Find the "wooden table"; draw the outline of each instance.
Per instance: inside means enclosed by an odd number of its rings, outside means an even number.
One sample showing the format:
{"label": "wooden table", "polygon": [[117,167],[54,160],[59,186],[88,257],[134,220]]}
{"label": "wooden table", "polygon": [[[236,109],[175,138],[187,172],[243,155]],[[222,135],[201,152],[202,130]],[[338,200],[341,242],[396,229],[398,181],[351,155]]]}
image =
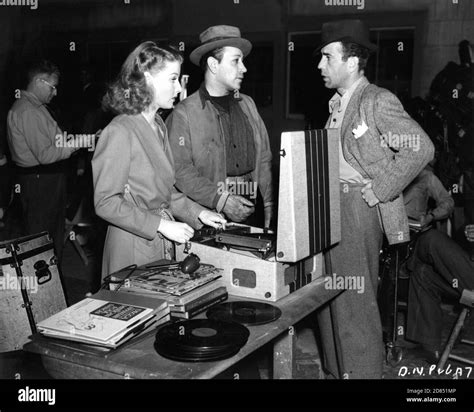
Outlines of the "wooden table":
{"label": "wooden table", "polygon": [[274,345],[273,379],[293,378],[295,341],[296,335],[293,326],[316,309],[339,294],[341,290],[326,290],[324,283],[324,278],[320,278],[274,303],[282,312],[282,316],[276,321],[267,324],[248,327],[250,335],[247,343],[237,354],[230,358],[221,361],[192,363],[169,360],[157,354],[153,346],[155,333],[137,339],[110,353],[96,354],[78,349],[78,344],[74,349],[59,340],[51,340],[31,341],[24,346],[24,350],[42,355],[43,366],[52,377],[62,379],[101,379],[207,379],[215,377],[272,340]]}

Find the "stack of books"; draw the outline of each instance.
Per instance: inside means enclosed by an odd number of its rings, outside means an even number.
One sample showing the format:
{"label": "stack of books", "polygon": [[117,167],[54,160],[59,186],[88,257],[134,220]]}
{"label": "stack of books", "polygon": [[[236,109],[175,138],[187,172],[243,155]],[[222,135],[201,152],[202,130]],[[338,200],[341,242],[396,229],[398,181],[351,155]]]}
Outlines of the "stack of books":
{"label": "stack of books", "polygon": [[196,289],[180,297],[170,299],[169,303],[170,307],[170,313],[172,318],[189,319],[217,304],[224,301],[228,298],[226,287],[210,284],[208,287],[204,286]]}
{"label": "stack of books", "polygon": [[130,271],[121,271],[110,276],[116,290],[144,296],[154,296],[167,300],[170,310],[171,318],[180,319],[188,319],[227,299],[228,295],[226,287],[221,284],[220,280],[223,271],[211,265],[202,264],[193,274],[186,274],[177,269],[170,269],[159,267],[165,261],[159,261],[154,264],[138,267],[130,276]]}
{"label": "stack of books", "polygon": [[61,311],[37,324],[38,332],[45,336],[72,341],[114,349],[134,337],[170,320],[170,308],[166,300],[155,297],[149,297],[120,292],[101,290],[99,292]]}

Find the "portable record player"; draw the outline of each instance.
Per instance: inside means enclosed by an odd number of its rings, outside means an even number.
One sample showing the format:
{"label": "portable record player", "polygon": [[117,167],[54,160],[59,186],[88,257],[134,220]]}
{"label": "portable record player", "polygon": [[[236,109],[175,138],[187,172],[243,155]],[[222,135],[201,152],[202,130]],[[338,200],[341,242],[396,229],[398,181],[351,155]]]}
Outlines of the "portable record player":
{"label": "portable record player", "polygon": [[232,223],[223,231],[208,228],[197,231],[189,243],[176,246],[176,258],[181,261],[190,252],[197,254],[202,260],[224,270],[222,281],[231,295],[267,301],[276,301],[292,292],[322,276],[322,251],[340,240],[339,161],[339,131],[335,129],[316,130],[281,133],[278,224],[276,233],[269,230]]}

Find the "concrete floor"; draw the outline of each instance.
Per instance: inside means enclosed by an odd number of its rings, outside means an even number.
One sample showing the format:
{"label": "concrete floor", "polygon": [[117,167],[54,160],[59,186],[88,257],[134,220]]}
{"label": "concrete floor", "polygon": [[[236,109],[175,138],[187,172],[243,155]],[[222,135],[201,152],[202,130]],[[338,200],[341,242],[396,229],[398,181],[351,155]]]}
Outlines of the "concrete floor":
{"label": "concrete floor", "polygon": [[[62,268],[63,280],[69,304],[72,304],[84,298],[86,293],[94,290],[100,277],[100,259],[92,248],[84,247],[88,260],[87,266],[81,259],[70,241],[66,241]],[[403,348],[403,355],[400,362],[396,364],[384,363],[384,379],[451,379],[457,367],[462,368],[463,374],[459,379],[473,379],[474,376],[469,376],[465,365],[449,360],[450,368],[441,374],[429,369],[430,365],[407,348]],[[295,379],[309,379],[322,378],[321,363],[318,353],[314,329],[316,320],[310,315],[297,325],[297,339]],[[24,353],[20,351],[0,355],[0,378],[45,379],[49,378],[40,361],[35,355]],[[267,379],[271,376],[271,346],[267,345],[255,354],[254,360],[258,366],[259,375],[251,374],[248,377]],[[447,338],[456,319],[457,315],[452,306],[444,305],[443,310],[444,315],[443,324],[443,339]],[[458,345],[453,352],[474,359],[474,348],[463,345]],[[474,340],[474,322],[472,316],[467,319],[464,335],[467,339]],[[0,230],[0,240],[14,237],[15,231],[8,232]],[[410,344],[401,339],[398,343],[402,347]],[[404,322],[404,315],[400,313],[399,320],[401,326]],[[420,371],[423,366],[424,376],[420,376]]]}

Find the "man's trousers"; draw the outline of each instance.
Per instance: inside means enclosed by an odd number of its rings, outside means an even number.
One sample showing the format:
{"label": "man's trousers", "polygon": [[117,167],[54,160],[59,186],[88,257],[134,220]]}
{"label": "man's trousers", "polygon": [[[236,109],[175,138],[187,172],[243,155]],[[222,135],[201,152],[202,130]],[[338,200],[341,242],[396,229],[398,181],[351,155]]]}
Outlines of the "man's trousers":
{"label": "man's trousers", "polygon": [[60,261],[62,257],[63,241],[65,226],[66,187],[66,178],[64,174],[60,173],[53,173],[49,174],[21,174],[16,177],[15,193],[19,193],[22,207],[22,215],[26,233],[29,235],[38,233],[44,231],[48,231],[53,238],[56,254]]}
{"label": "man's trousers", "polygon": [[332,267],[332,273],[339,277],[354,277],[358,280],[353,285],[363,285],[363,288],[346,290],[318,312],[318,320],[323,348],[324,367],[334,378],[368,379],[377,379],[382,377],[384,351],[381,322],[377,302],[377,293],[379,257],[383,236],[380,226],[377,207],[370,208],[361,196],[362,185],[341,183],[340,197],[341,203],[341,241],[329,251]]}

